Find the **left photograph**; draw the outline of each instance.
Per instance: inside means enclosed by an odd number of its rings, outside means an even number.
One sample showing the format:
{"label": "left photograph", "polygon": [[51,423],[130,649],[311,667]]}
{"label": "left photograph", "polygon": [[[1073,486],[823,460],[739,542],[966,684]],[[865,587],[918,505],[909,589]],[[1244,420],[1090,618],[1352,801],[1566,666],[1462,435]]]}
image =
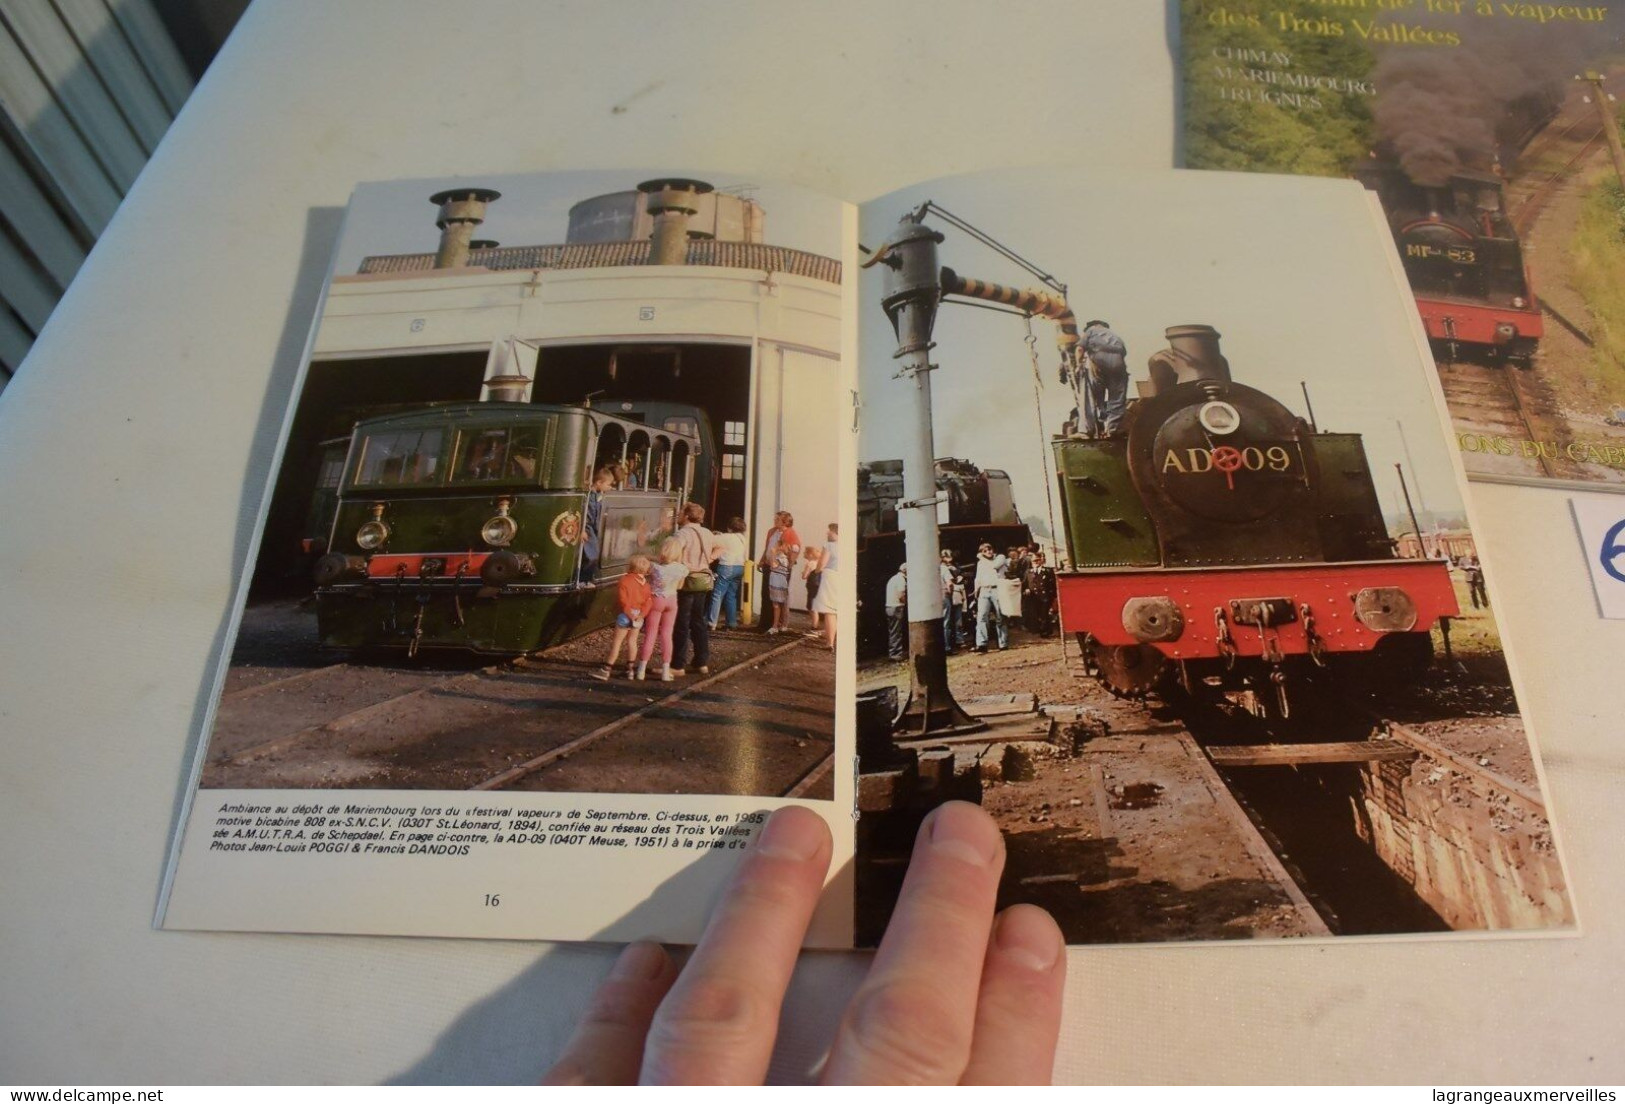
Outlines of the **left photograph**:
{"label": "left photograph", "polygon": [[298,392],[198,780],[203,789],[349,789],[833,797],[837,649],[845,645],[839,453],[843,435],[843,204],[792,187],[648,170],[369,184],[354,193]]}

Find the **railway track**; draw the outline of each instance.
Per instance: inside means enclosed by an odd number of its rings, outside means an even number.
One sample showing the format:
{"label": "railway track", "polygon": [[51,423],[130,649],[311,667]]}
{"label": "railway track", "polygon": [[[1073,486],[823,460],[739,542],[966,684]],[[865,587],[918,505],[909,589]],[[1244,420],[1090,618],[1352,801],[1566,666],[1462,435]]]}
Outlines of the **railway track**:
{"label": "railway track", "polygon": [[[581,663],[522,659],[447,673],[336,662],[223,694],[203,779],[205,788],[334,787],[463,789],[594,789],[619,792],[743,792],[759,795],[828,797],[833,773],[833,674],[826,653],[806,646],[801,638],[763,650],[761,640],[737,636],[714,646],[712,660],[725,662],[714,674],[673,683],[592,680]],[[600,772],[598,786],[582,775]],[[710,755],[686,754],[703,746]]]}
{"label": "railway track", "polygon": [[[690,684],[651,703],[472,786],[470,790],[479,791],[503,789],[515,782],[535,774],[552,764],[632,726],[642,719],[670,707],[705,688],[721,683],[742,671],[799,646],[801,641],[795,640],[759,656],[755,656]],[[817,766],[826,766],[834,761],[832,754]],[[798,779],[792,790],[804,780]]]}
{"label": "railway track", "polygon": [[[1439,362],[1441,384],[1458,434],[1481,435],[1492,439],[1503,438],[1514,441],[1536,441],[1542,439],[1531,412],[1534,403],[1525,393],[1527,386],[1520,369],[1505,361],[1494,361],[1448,359]],[[1495,474],[1536,475],[1550,477],[1556,474],[1550,461],[1544,455],[1526,456],[1517,454],[1498,458],[1485,451],[1474,462],[1476,470],[1504,469]]]}

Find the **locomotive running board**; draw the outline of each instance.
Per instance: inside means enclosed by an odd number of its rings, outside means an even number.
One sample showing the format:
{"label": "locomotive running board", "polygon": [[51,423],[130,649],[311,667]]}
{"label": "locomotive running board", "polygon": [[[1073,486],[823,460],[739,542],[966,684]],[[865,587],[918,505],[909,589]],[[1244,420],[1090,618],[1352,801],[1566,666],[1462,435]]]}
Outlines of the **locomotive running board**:
{"label": "locomotive running board", "polygon": [[1204,749],[1212,762],[1219,767],[1293,766],[1321,764],[1396,761],[1415,758],[1419,753],[1417,748],[1389,740],[1376,741],[1220,746],[1208,746]]}

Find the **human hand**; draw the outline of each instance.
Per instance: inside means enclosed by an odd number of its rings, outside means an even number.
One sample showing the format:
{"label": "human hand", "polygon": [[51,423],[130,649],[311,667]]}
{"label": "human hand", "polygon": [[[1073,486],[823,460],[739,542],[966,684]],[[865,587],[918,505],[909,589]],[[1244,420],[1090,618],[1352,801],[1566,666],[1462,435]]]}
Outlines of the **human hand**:
{"label": "human hand", "polygon": [[[954,801],[935,810],[923,823],[896,910],[865,980],[849,1004],[821,1073],[824,1083],[1008,1084],[1049,1082],[1059,1028],[1065,969],[1064,938],[1047,912],[1027,904],[992,913],[1005,855],[1002,836],[993,820],[976,806]],[[722,897],[698,945],[680,970],[658,944],[633,944],[624,950],[544,1084],[673,1084],[760,1083],[766,1074],[785,992],[830,861],[832,842],[822,817],[794,805],[775,812],[758,836]]]}

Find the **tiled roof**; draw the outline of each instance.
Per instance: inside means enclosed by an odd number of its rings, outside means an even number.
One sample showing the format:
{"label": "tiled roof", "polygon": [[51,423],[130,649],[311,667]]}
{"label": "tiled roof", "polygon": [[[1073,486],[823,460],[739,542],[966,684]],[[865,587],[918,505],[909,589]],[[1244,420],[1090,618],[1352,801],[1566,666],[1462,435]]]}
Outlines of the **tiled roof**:
{"label": "tiled roof", "polygon": [[[645,240],[598,243],[505,247],[471,250],[469,264],[495,270],[574,269],[647,265],[651,242]],[[837,284],[841,282],[841,264],[837,260],[808,252],[763,244],[698,239],[689,241],[686,264],[782,272]],[[357,270],[362,274],[402,273],[433,270],[434,253],[368,256]]]}

